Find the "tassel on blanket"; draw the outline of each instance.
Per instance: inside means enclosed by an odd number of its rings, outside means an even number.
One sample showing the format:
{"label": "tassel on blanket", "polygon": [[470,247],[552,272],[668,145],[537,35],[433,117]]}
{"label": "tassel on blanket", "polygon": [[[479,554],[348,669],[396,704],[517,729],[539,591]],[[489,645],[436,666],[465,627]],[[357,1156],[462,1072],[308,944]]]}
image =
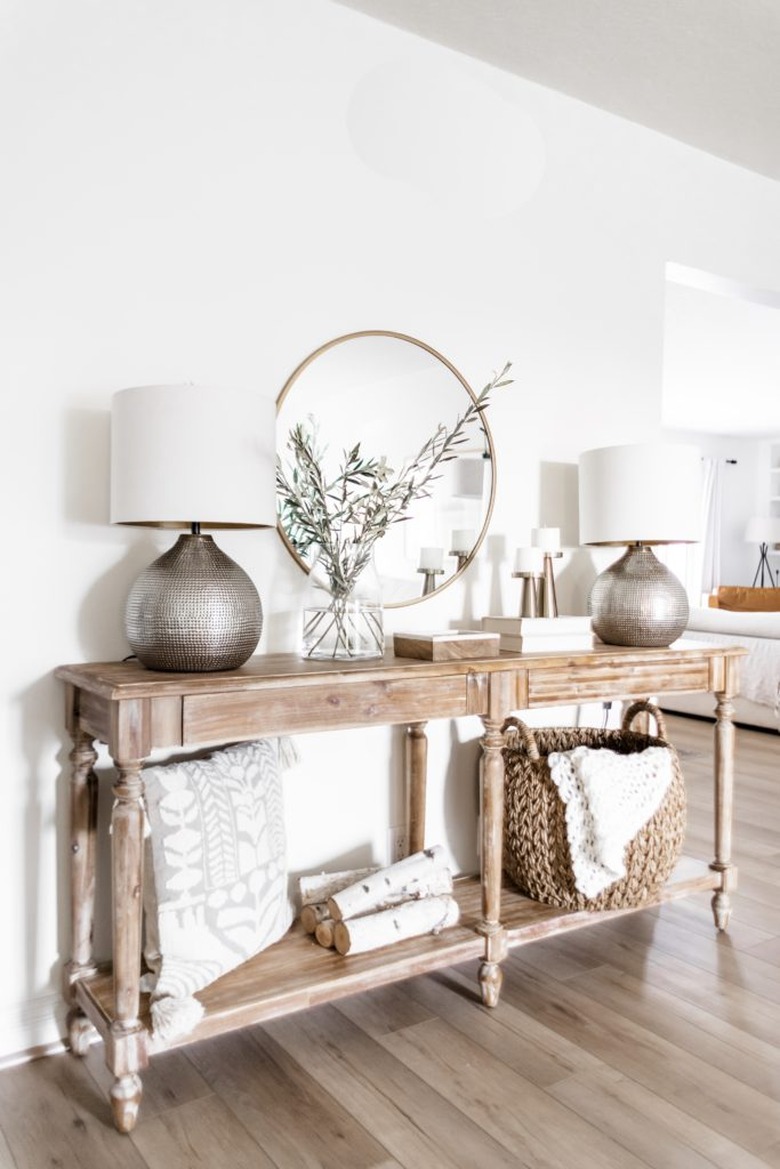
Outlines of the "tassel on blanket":
{"label": "tassel on blanket", "polygon": [[204,1015],[204,1006],[192,996],[178,997],[167,995],[152,1001],[150,1011],[154,1038],[165,1044],[190,1033]]}

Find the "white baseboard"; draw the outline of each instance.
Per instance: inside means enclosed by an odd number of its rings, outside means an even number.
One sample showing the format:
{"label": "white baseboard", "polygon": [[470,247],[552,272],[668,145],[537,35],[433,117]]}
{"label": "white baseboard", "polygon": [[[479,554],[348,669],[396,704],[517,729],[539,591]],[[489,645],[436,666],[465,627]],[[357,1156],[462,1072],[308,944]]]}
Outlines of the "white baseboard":
{"label": "white baseboard", "polygon": [[53,991],[34,999],[15,1005],[6,1005],[0,1009],[0,1068],[9,1067],[43,1055],[65,1050],[66,1045],[64,1041],[66,1007],[60,995]]}

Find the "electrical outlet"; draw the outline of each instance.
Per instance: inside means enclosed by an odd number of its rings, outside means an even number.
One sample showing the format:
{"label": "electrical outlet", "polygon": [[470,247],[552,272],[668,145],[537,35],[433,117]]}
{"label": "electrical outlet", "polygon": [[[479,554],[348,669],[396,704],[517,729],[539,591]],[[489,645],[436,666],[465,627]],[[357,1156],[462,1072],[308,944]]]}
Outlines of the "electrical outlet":
{"label": "electrical outlet", "polygon": [[408,831],[405,825],[391,827],[388,831],[388,851],[389,863],[394,863],[405,858],[408,854]]}

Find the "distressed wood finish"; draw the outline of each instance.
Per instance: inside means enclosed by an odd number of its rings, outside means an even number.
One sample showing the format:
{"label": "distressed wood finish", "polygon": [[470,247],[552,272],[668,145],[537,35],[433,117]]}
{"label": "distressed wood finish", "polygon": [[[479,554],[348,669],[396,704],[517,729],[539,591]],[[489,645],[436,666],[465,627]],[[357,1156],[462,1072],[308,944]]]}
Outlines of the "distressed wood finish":
{"label": "distressed wood finish", "polygon": [[97,758],[94,742],[89,734],[76,730],[74,734],[74,747],[70,757],[72,767],[70,800],[71,828],[70,854],[71,858],[72,936],[72,959],[68,967],[70,981],[92,971],[92,946],[94,922],[95,888],[95,842],[97,822],[97,780],[93,768]]}
{"label": "distressed wood finish", "polygon": [[73,996],[73,986],[80,979],[95,973],[92,950],[95,909],[95,849],[97,825],[97,779],[93,768],[97,758],[92,734],[80,727],[77,708],[77,694],[73,687],[68,686],[66,692],[66,720],[74,745],[70,754],[71,772],[70,796],[71,918],[71,959],[65,966],[66,994],[70,1007],[67,1018],[68,1038],[71,1049],[78,1055],[85,1056],[91,1040],[92,1026]]}
{"label": "distressed wood finish", "polygon": [[[602,647],[582,653],[506,654],[478,660],[433,662],[388,656],[381,662],[353,663],[302,662],[292,654],[256,657],[239,670],[216,674],[160,674],[130,662],[61,667],[56,674],[66,685],[68,727],[74,742],[71,763],[73,946],[68,978],[71,1011],[69,1031],[73,1051],[86,1051],[86,1029],[93,1025],[104,1039],[114,1123],[122,1133],[134,1128],[141,1096],[140,1075],[155,1047],[150,1031],[147,1004],[139,992],[143,874],[142,765],[153,749],[238,741],[262,735],[384,724],[405,724],[410,843],[415,852],[425,844],[426,719],[480,715],[484,728],[481,780],[481,871],[479,879],[456,883],[461,922],[437,936],[417,938],[348,958],[324,949],[296,926],[285,939],[202,992],[205,1016],[186,1043],[470,959],[480,959],[479,983],[484,1003],[498,1003],[506,948],[604,920],[605,914],[578,914],[536,904],[501,887],[504,770],[501,725],[508,712],[535,706],[657,694],[667,690],[710,690],[716,695],[715,756],[715,843],[713,862],[676,873],[657,901],[710,889],[718,929],[726,929],[734,880],[731,841],[734,736],[731,718],[740,648],[678,643],[673,649],[643,650]],[[95,739],[106,743],[118,769],[112,825],[113,972],[95,972],[90,956],[95,874]]]}
{"label": "distressed wood finish", "polygon": [[501,726],[510,706],[511,674],[502,674],[491,678],[488,709],[482,719],[485,731],[482,741],[481,782],[481,870],[482,916],[478,928],[485,939],[484,960],[480,967],[479,978],[483,1002],[490,1007],[497,1006],[501,985],[500,963],[505,953],[505,940],[501,920],[501,889],[503,838],[504,770],[502,750],[504,742]]}
{"label": "distressed wood finish", "polygon": [[425,721],[408,724],[406,735],[406,755],[405,759],[407,787],[406,798],[408,810],[409,834],[409,852],[414,853],[423,849],[425,838],[426,785],[427,773],[427,738]]}

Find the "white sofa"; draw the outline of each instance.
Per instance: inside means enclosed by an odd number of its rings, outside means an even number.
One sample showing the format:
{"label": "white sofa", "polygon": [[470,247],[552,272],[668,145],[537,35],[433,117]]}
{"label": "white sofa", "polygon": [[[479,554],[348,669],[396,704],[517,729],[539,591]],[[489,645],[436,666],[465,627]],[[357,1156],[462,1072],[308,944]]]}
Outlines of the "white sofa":
{"label": "white sofa", "polygon": [[[740,660],[740,681],[735,705],[735,721],[746,725],[763,727],[780,731],[780,611],[733,611],[722,608],[691,609],[683,639],[714,644],[739,644],[748,650],[748,655]],[[708,694],[663,695],[659,700],[663,710],[714,717],[714,697]]]}

